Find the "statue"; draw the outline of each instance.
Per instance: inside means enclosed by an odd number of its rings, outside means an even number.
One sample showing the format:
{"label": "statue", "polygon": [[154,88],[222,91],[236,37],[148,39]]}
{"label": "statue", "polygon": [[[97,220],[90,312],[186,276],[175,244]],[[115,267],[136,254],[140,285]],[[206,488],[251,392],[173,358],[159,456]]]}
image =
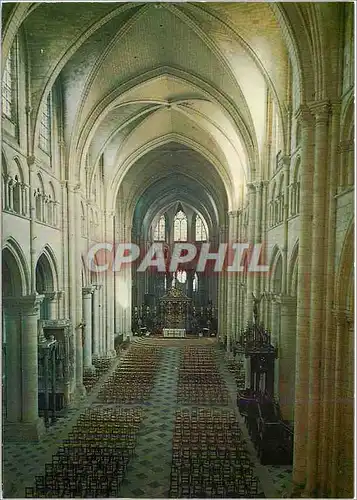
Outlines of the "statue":
{"label": "statue", "polygon": [[253,312],[254,324],[257,325],[258,325],[259,321],[259,311],[258,307],[261,301],[264,296],[264,293],[263,293],[258,300],[257,296],[256,298],[253,292],[252,294],[253,298]]}

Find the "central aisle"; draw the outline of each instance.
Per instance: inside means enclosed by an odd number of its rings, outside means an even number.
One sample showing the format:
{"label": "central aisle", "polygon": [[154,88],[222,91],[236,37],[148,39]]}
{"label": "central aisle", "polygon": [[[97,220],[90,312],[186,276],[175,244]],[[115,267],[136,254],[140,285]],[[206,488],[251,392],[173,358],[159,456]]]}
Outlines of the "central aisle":
{"label": "central aisle", "polygon": [[[243,421],[236,407],[236,387],[234,379],[228,370],[225,354],[216,342],[185,340],[142,339],[133,343],[125,355],[113,365],[109,375],[102,379],[73,422],[69,433],[52,457],[52,464],[46,459],[45,474],[35,478],[36,486],[27,497],[59,498],[68,497],[87,498],[90,492],[92,497],[147,498],[199,498],[203,497],[218,498],[277,497],[278,492],[270,477],[268,469],[259,464]],[[103,490],[103,473],[109,487]],[[93,445],[97,451],[91,452]]]}
{"label": "central aisle", "polygon": [[125,478],[119,491],[119,497],[128,498],[168,498],[169,494],[172,453],[172,438],[176,406],[178,369],[182,348],[174,347],[162,347],[163,355],[156,377],[155,383],[148,402],[145,406],[145,417],[138,435],[138,441]]}

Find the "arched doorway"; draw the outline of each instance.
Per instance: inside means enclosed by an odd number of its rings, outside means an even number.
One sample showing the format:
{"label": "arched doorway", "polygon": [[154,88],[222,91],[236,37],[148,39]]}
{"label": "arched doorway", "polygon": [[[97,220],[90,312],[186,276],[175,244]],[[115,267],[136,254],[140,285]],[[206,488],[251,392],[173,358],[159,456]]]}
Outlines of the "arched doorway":
{"label": "arched doorway", "polygon": [[[15,242],[8,241],[2,252],[2,293],[3,297],[2,324],[2,359],[3,415],[9,422],[16,423],[20,421],[22,416],[21,399],[21,328],[21,323],[20,308],[13,307],[14,301],[19,300],[27,291],[27,275],[24,262]],[[8,385],[11,380],[11,387]]]}

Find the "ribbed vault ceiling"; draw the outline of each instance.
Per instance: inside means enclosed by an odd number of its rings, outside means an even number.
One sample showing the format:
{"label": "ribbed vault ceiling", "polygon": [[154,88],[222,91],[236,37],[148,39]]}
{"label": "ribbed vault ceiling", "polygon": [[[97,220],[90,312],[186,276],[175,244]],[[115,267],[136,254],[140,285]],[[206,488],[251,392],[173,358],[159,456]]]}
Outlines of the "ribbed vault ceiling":
{"label": "ribbed vault ceiling", "polygon": [[[35,117],[39,116],[45,98],[56,79],[60,79],[64,103],[65,137],[67,148],[68,177],[84,181],[84,166],[90,167],[92,179],[103,154],[108,206],[114,206],[121,183],[125,183],[123,190],[131,199],[140,189],[135,185],[140,181],[143,190],[150,187],[150,179],[160,179],[172,174],[179,165],[188,177],[207,182],[218,212],[240,206],[243,187],[249,179],[258,177],[264,153],[267,91],[274,98],[278,112],[285,104],[289,59],[280,27],[270,6],[262,3],[207,3],[203,4],[185,3],[123,3],[58,3],[36,4],[23,23],[31,66],[32,102]],[[171,143],[180,145],[201,160],[183,165],[182,159],[151,161],[160,147]],[[38,120],[34,120],[36,139]],[[140,177],[132,174],[140,169]],[[135,182],[128,187],[135,176]]]}

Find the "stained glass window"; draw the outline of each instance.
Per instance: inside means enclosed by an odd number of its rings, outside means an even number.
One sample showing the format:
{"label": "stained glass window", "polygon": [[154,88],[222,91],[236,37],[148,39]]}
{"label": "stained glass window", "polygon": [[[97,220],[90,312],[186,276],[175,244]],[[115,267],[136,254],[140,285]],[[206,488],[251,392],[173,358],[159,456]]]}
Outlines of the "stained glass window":
{"label": "stained glass window", "polygon": [[5,115],[10,119],[14,118],[15,111],[14,106],[15,102],[14,101],[15,93],[16,77],[15,54],[15,43],[11,49],[7,58],[5,65],[2,84],[2,110]]}
{"label": "stained glass window", "polygon": [[181,209],[176,215],[174,221],[174,240],[177,241],[187,241],[187,218],[183,211]]}
{"label": "stained glass window", "polygon": [[207,234],[205,226],[200,216],[198,214],[196,217],[195,240],[198,241],[206,241],[207,239]]}
{"label": "stained glass window", "polygon": [[154,233],[154,240],[157,241],[165,241],[165,228],[166,226],[165,217],[166,216],[162,215],[159,220],[156,226]]}
{"label": "stained glass window", "polygon": [[41,117],[39,136],[39,145],[42,150],[49,154],[51,150],[50,144],[51,134],[51,98],[49,94],[43,111]]}

